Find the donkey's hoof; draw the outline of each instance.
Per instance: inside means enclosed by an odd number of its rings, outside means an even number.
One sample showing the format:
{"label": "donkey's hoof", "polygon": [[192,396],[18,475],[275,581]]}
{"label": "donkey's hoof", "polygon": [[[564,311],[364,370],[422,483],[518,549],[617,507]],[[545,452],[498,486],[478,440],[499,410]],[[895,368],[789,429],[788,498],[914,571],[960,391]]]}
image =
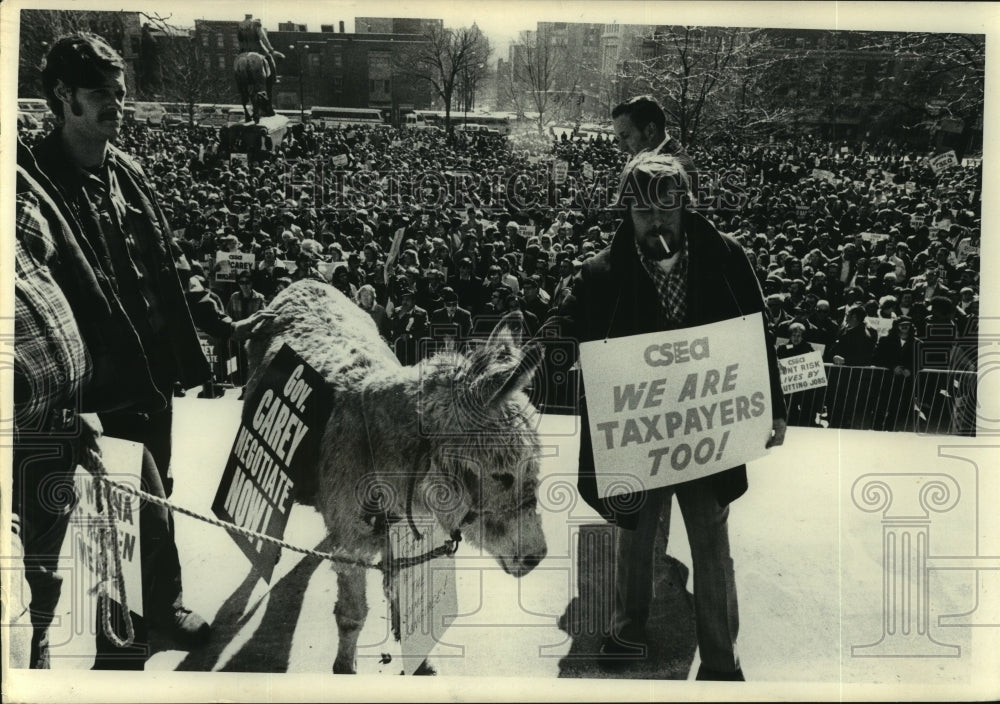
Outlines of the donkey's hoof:
{"label": "donkey's hoof", "polygon": [[353,663],[345,663],[335,659],[332,670],[334,674],[356,674],[356,670]]}
{"label": "donkey's hoof", "polygon": [[437,675],[437,670],[425,659],[414,672],[414,676],[433,676]]}

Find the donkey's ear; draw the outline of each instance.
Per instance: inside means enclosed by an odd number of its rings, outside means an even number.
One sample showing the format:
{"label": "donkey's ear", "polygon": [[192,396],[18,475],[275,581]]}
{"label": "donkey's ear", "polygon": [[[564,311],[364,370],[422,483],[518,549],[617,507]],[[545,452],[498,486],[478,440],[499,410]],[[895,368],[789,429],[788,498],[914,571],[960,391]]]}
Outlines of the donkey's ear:
{"label": "donkey's ear", "polygon": [[515,393],[522,390],[531,383],[542,360],[543,351],[541,346],[536,343],[530,343],[519,351],[520,359],[514,368],[499,369],[484,380],[484,389],[486,393],[486,405],[501,404]]}
{"label": "donkey's ear", "polygon": [[500,323],[492,331],[486,343],[487,347],[500,353],[498,356],[502,356],[503,352],[511,353],[517,346],[512,330],[505,323]]}

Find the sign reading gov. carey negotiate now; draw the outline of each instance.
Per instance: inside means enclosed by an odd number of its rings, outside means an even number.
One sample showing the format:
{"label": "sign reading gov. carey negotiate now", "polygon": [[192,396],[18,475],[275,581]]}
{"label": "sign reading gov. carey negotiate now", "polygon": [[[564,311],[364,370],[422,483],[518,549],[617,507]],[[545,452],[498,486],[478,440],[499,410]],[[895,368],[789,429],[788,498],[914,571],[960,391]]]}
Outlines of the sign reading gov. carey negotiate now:
{"label": "sign reading gov. carey negotiate now", "polygon": [[[757,314],[702,326],[580,344],[580,359],[586,392],[599,495],[603,497],[672,485],[717,473],[763,456],[772,425],[770,389],[762,316]],[[620,481],[625,475],[637,481]]]}
{"label": "sign reading gov. carey negotiate now", "polygon": [[[237,526],[278,539],[282,538],[293,503],[296,484],[308,481],[308,472],[316,473],[320,439],[331,411],[332,395],[320,374],[311,367],[288,345],[284,345],[270,362],[254,392],[245,402],[240,426],[212,506],[216,516]],[[230,534],[267,583],[270,579],[278,556],[278,547],[273,543],[235,533]]]}

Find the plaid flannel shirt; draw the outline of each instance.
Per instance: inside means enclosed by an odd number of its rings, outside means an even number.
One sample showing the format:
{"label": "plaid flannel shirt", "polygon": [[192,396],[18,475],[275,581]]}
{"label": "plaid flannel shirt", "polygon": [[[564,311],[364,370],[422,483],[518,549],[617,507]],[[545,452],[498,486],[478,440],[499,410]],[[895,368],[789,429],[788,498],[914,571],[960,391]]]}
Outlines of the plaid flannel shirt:
{"label": "plaid flannel shirt", "polygon": [[68,301],[49,270],[48,264],[56,255],[55,242],[33,196],[27,193],[18,195],[16,206],[15,295],[15,379],[14,387],[15,424],[19,431],[44,431],[51,424],[52,412],[74,407],[81,389],[91,375],[91,360]]}
{"label": "plaid flannel shirt", "polygon": [[649,259],[644,255],[636,242],[636,247],[641,264],[652,280],[659,295],[659,301],[666,318],[679,326],[685,321],[687,310],[686,292],[687,286],[688,254],[686,244],[678,255],[678,259],[668,273],[661,268],[656,262]]}

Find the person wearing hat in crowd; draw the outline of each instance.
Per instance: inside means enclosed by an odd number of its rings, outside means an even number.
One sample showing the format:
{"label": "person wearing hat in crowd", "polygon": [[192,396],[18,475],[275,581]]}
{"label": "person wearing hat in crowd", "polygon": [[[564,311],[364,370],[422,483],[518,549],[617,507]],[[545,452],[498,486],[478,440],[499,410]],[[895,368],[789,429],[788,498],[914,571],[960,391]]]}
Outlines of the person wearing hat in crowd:
{"label": "person wearing hat in crowd", "polygon": [[827,361],[837,365],[855,367],[861,367],[870,365],[877,338],[876,332],[865,324],[866,311],[863,305],[855,303],[850,304],[845,315],[845,321],[839,332],[834,344],[826,348],[824,356]]}
{"label": "person wearing hat in crowd", "polygon": [[463,342],[468,338],[472,328],[472,316],[470,311],[460,307],[457,293],[451,287],[444,287],[441,291],[442,306],[431,312],[429,320],[431,336],[434,340],[442,341],[451,340],[457,343]]}
{"label": "person wearing hat in crowd", "polygon": [[357,288],[350,282],[348,265],[343,262],[334,265],[330,283],[351,300],[356,300],[357,294]]}
{"label": "person wearing hat in crowd", "polygon": [[577,268],[569,255],[563,255],[558,258],[556,283],[552,293],[551,306],[558,309],[572,293],[573,283]]}
{"label": "person wearing hat in crowd", "polygon": [[779,293],[772,293],[765,298],[765,319],[770,328],[774,330],[776,335],[787,336],[787,327],[792,321],[791,316],[784,310],[784,301],[785,297]]}
{"label": "person wearing hat in crowd", "polygon": [[442,293],[445,283],[443,273],[434,267],[425,271],[421,277],[418,269],[415,277],[420,284],[416,286],[417,294],[417,305],[430,312],[436,311],[443,306]]}
{"label": "person wearing hat in crowd", "polygon": [[460,304],[471,312],[475,317],[487,302],[485,288],[481,280],[473,275],[474,265],[472,260],[465,256],[457,260],[457,272],[447,282],[459,297]]}
{"label": "person wearing hat in crowd", "polygon": [[296,264],[296,268],[292,274],[292,281],[298,281],[306,279],[317,281],[323,283],[329,283],[319,270],[318,265],[319,261],[319,255],[309,250],[300,250],[295,260]]}
{"label": "person wearing hat in crowd", "polygon": [[510,331],[516,343],[520,344],[536,335],[540,326],[540,321],[532,312],[522,309],[519,299],[509,287],[502,285],[494,291],[495,310],[500,317],[494,329],[506,328]]}
{"label": "person wearing hat in crowd", "polygon": [[963,313],[968,316],[978,317],[979,313],[979,297],[975,294],[975,289],[970,286],[963,286],[959,292],[959,300],[956,307]]}
{"label": "person wearing hat in crowd", "polygon": [[536,276],[532,276],[525,279],[521,301],[521,306],[522,310],[529,312],[535,316],[539,321],[546,321],[550,310],[550,305],[540,297],[540,277]]}
{"label": "person wearing hat in crowd", "polygon": [[428,316],[427,311],[416,305],[416,291],[411,287],[404,285],[399,292],[400,305],[394,309],[390,317],[390,335],[396,355],[400,362],[405,365],[414,365],[420,358],[420,341],[427,336]]}
{"label": "person wearing hat in crowd", "polygon": [[878,393],[874,416],[874,430],[912,430],[911,416],[913,389],[913,377],[917,370],[917,357],[920,340],[916,337],[913,321],[906,315],[895,317],[890,331],[877,341],[872,357],[871,365],[892,371],[893,377],[888,386],[888,393]]}

